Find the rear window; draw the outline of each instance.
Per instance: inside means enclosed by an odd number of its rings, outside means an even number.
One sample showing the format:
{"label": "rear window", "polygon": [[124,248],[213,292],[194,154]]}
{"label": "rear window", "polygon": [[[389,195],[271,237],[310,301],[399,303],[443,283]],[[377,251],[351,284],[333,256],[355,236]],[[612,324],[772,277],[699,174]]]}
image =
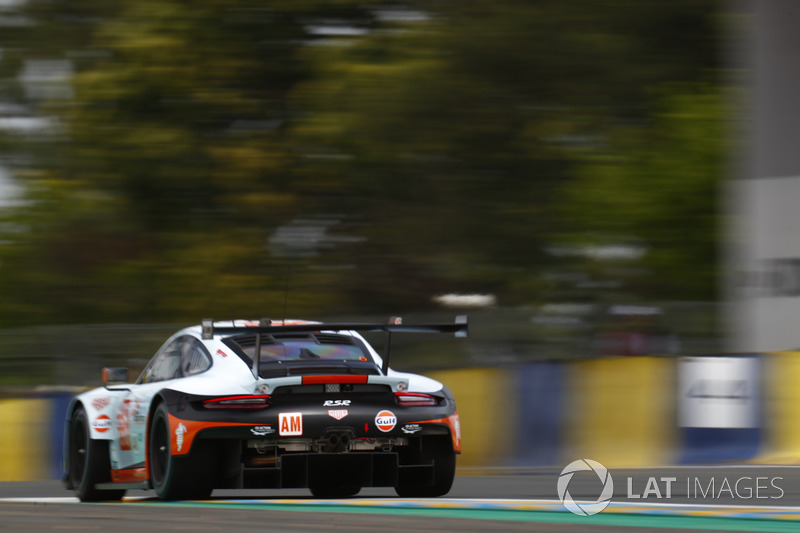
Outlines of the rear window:
{"label": "rear window", "polygon": [[[367,350],[359,340],[349,335],[326,333],[308,333],[310,334],[261,335],[260,363],[300,361],[309,361],[332,362],[336,361],[359,362],[374,362]],[[224,342],[241,356],[251,366],[256,350],[256,334],[248,334],[226,338]]]}

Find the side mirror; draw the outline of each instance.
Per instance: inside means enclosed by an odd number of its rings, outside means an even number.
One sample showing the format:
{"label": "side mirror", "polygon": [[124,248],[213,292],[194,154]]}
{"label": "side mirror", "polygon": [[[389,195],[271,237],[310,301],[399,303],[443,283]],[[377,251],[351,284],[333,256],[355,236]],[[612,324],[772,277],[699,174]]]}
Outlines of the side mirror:
{"label": "side mirror", "polygon": [[128,380],[128,369],[123,367],[104,367],[103,370],[103,383],[107,385],[115,383],[126,383]]}

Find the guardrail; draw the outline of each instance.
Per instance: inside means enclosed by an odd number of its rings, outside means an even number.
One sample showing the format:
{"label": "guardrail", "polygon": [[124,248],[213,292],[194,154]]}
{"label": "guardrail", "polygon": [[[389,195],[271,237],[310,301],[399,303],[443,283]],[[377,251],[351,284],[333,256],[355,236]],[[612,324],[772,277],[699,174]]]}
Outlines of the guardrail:
{"label": "guardrail", "polygon": [[[436,371],[429,375],[449,385],[458,402],[464,451],[458,462],[461,473],[543,466],[561,466],[579,458],[590,458],[610,467],[733,462],[757,462],[779,464],[800,463],[800,352],[700,357],[614,357],[562,362],[543,362],[497,368],[466,368]],[[0,481],[56,478],[61,476],[62,433],[67,403],[76,390],[43,389],[6,391],[0,399]]]}
{"label": "guardrail", "polygon": [[[465,449],[459,461],[460,469],[513,468],[560,465],[585,457],[613,465],[646,465],[749,460],[800,461],[800,392],[800,354],[788,353],[739,356],[755,360],[757,371],[746,386],[756,388],[747,395],[725,390],[726,384],[705,382],[706,390],[685,391],[680,387],[693,376],[684,372],[689,359],[675,356],[598,357],[582,358],[588,352],[590,323],[545,316],[541,310],[523,308],[482,310],[470,313],[471,337],[464,341],[431,342],[429,335],[422,342],[398,337],[393,346],[393,368],[422,372],[446,383],[457,396]],[[80,326],[53,326],[0,330],[0,446],[0,480],[59,477],[63,412],[71,392],[51,386],[64,383],[79,388],[99,386],[102,366],[126,366],[134,376],[167,337],[184,325],[115,324]],[[740,404],[750,405],[756,414],[747,427],[707,427],[687,425],[680,418],[681,408],[722,407],[723,411]],[[689,332],[694,340],[681,342],[682,353],[700,353],[716,344],[699,331]],[[741,386],[741,377],[725,377],[731,387]],[[709,315],[711,310],[701,306],[693,308],[696,315]],[[426,321],[427,316],[415,316],[410,321]]]}

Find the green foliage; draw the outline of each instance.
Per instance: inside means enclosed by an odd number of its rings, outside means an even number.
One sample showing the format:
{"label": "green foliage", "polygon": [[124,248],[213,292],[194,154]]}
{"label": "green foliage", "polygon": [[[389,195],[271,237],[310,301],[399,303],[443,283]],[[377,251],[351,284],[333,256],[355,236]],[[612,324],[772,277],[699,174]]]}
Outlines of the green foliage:
{"label": "green foliage", "polygon": [[650,251],[640,268],[659,278],[636,279],[627,290],[642,298],[662,296],[689,270],[701,274],[682,286],[681,298],[708,297],[712,283],[716,212],[711,197],[720,178],[721,116],[716,68],[715,2],[687,0],[664,2],[557,0],[533,2],[396,1],[380,5],[357,1],[150,0],[32,2],[25,9],[34,26],[0,39],[14,46],[0,73],[19,100],[26,94],[9,76],[29,59],[71,60],[71,97],[26,102],[41,114],[58,118],[61,129],[49,136],[2,144],[5,153],[26,154],[31,161],[16,173],[30,195],[24,206],[0,214],[0,314],[6,323],[181,320],[234,312],[240,315],[319,315],[425,310],[434,294],[451,291],[497,293],[503,305],[535,302],[547,297],[548,273],[565,265],[546,250],[562,243],[636,239]]}
{"label": "green foliage", "polygon": [[[641,247],[644,255],[629,275],[609,272],[620,265],[612,264],[596,274],[625,283],[621,296],[628,300],[647,297],[656,300],[716,300],[718,237],[718,206],[725,154],[731,149],[727,129],[725,99],[719,88],[705,85],[676,85],[662,91],[654,106],[650,125],[624,125],[609,133],[614,152],[598,149],[583,154],[579,177],[565,186],[563,200],[559,202],[563,219],[571,222],[557,238],[576,247],[619,246]],[[595,270],[602,269],[601,261],[593,260]]]}

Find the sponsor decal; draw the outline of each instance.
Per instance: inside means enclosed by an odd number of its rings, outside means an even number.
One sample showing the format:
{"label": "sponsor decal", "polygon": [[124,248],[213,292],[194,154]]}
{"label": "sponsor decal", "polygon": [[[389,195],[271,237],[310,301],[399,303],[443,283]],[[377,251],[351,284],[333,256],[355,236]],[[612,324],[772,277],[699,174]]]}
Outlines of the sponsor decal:
{"label": "sponsor decal", "polygon": [[257,436],[263,436],[274,433],[275,429],[270,426],[257,426],[250,429],[252,433]]}
{"label": "sponsor decal", "polygon": [[131,451],[131,437],[129,421],[129,410],[130,400],[125,399],[123,402],[117,415],[117,425],[120,450]]}
{"label": "sponsor decal", "polygon": [[336,407],[341,406],[346,407],[351,405],[351,400],[328,400],[324,401],[323,406],[328,407]]}
{"label": "sponsor decal", "polygon": [[401,428],[404,433],[408,434],[412,434],[417,432],[421,430],[422,429],[421,425],[417,424],[406,424]]}
{"label": "sponsor decal", "polygon": [[301,436],[303,433],[302,413],[297,412],[295,413],[279,413],[279,436]]}
{"label": "sponsor decal", "polygon": [[136,437],[135,424],[144,424],[146,421],[146,412],[138,399],[134,399],[130,405],[130,410],[128,419],[129,429],[131,433],[131,442],[134,450],[136,448]]}
{"label": "sponsor decal", "polygon": [[110,418],[106,415],[101,415],[95,419],[92,423],[92,427],[97,431],[103,433],[109,430],[112,426],[112,422]]}
{"label": "sponsor decal", "polygon": [[337,420],[341,420],[348,415],[348,410],[344,409],[339,409],[335,410],[328,410],[328,414]]}
{"label": "sponsor decal", "polygon": [[216,353],[222,357],[225,358],[227,357],[227,355],[223,350],[219,349],[218,349]]}
{"label": "sponsor decal", "polygon": [[187,431],[186,426],[181,422],[175,430],[177,451],[180,452],[182,449],[184,442],[184,435]]}
{"label": "sponsor decal", "polygon": [[100,411],[104,409],[109,406],[111,402],[111,398],[107,397],[97,398],[92,401],[92,406],[96,411]]}
{"label": "sponsor decal", "polygon": [[392,430],[395,426],[397,422],[397,418],[393,412],[386,410],[382,410],[376,415],[375,420],[375,424],[380,431],[384,432],[388,432]]}

